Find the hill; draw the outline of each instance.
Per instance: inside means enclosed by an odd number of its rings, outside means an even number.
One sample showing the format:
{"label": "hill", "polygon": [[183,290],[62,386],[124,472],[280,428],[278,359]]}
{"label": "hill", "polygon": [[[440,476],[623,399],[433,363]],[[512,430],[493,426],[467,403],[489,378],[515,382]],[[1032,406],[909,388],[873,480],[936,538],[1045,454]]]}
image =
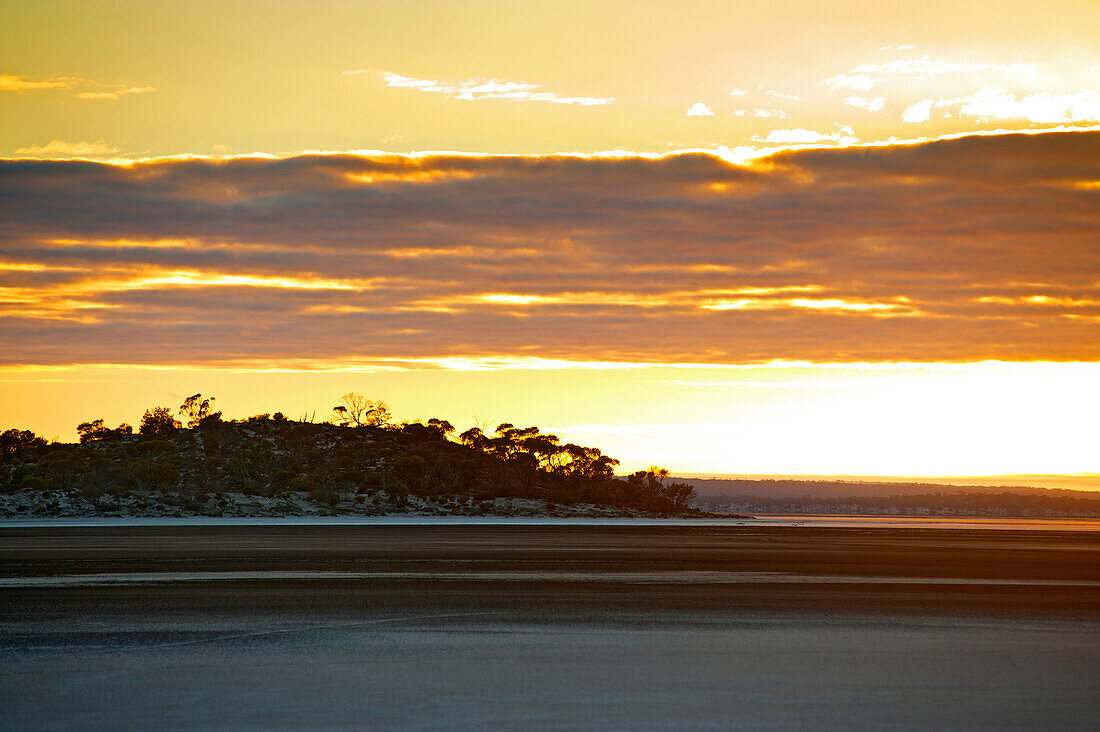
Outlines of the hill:
{"label": "hill", "polygon": [[1040,517],[1067,517],[1090,518],[1100,517],[1100,492],[1013,486],[964,486],[930,483],[908,483],[782,479],[702,479],[680,478],[696,488],[698,495],[693,504],[708,511],[792,514],[952,515],[957,516]]}
{"label": "hill", "polygon": [[100,419],[79,425],[80,443],[51,445],[29,431],[10,429],[0,434],[0,515],[291,515],[317,513],[376,513],[409,512],[460,514],[510,513],[568,515],[700,515],[688,505],[693,488],[644,470],[621,479],[612,474],[617,461],[592,448],[565,443],[535,427],[519,428],[506,422],[489,435],[476,428],[456,436],[450,423],[439,419],[395,425],[362,423],[362,414],[336,410],[344,424],[291,421],[279,413],[226,422],[196,395],[183,404],[192,426],[184,429],[164,406],[147,411],[137,434],[127,424],[111,430]]}
{"label": "hill", "polygon": [[958,494],[975,493],[1013,493],[1023,495],[1050,495],[1064,492],[1087,494],[1091,492],[1016,485],[964,485],[918,481],[842,480],[787,478],[756,479],[752,478],[700,478],[678,477],[677,480],[693,485],[700,497],[731,495],[751,495],[776,498],[809,496],[823,498],[853,496],[895,496],[940,493]]}

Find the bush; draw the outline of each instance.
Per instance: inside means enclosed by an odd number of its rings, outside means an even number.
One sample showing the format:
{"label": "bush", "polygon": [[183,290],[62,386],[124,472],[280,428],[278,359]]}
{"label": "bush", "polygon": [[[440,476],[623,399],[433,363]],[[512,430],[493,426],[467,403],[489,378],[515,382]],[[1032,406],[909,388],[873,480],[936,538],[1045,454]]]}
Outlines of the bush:
{"label": "bush", "polygon": [[154,407],[144,413],[139,430],[140,434],[146,436],[167,436],[174,435],[181,426],[180,422],[173,417],[169,407]]}
{"label": "bush", "polygon": [[145,440],[132,445],[132,452],[136,455],[152,457],[164,454],[168,452],[175,451],[175,445],[169,441],[163,440]]}
{"label": "bush", "polygon": [[20,485],[21,488],[29,490],[47,490],[50,486],[48,482],[42,477],[33,475],[27,475],[22,478]]}
{"label": "bush", "polygon": [[287,486],[288,490],[295,492],[309,492],[313,490],[315,482],[310,480],[303,476],[295,476],[288,481]]}

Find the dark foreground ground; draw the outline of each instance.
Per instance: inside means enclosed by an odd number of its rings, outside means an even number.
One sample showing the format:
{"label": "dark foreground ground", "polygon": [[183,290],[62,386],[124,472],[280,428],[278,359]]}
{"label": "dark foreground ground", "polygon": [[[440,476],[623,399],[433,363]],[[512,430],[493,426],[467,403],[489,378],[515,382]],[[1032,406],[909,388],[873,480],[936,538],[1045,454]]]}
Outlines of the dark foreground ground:
{"label": "dark foreground ground", "polygon": [[1100,693],[1100,534],[1087,532],[749,527],[407,526],[0,528],[0,726],[16,729],[358,727],[431,729],[828,727],[1096,729]]}

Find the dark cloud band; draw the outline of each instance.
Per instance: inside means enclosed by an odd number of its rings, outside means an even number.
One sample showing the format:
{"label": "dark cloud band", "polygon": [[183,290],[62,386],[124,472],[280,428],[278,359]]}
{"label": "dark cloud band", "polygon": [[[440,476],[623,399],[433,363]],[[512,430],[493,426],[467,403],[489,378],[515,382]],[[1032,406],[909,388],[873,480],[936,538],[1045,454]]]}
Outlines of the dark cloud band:
{"label": "dark cloud band", "polygon": [[970,137],[911,145],[784,152],[742,167],[702,153],[660,157],[385,156],[307,155],[283,159],[161,160],[123,166],[79,161],[0,160],[0,363],[201,363],[235,359],[332,359],[510,355],[573,359],[739,363],[774,360],[849,361],[1100,360],[1100,132]]}

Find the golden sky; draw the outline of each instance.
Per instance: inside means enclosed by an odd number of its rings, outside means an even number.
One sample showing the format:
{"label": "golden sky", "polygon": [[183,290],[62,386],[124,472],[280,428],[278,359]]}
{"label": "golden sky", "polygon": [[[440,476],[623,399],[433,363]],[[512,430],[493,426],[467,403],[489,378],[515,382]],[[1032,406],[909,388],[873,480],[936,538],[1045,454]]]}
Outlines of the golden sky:
{"label": "golden sky", "polygon": [[535,422],[599,446],[632,466],[657,462],[681,471],[737,473],[957,474],[1098,472],[1093,419],[1100,404],[1100,9],[1094,2],[885,4],[881,3],[669,3],[47,2],[0,4],[0,227],[0,422],[70,438],[76,421],[102,416],[132,422],[152,403],[176,403],[197,390],[215,394],[231,417],[276,409],[325,412],[338,395],[352,389],[392,402],[397,416]]}

